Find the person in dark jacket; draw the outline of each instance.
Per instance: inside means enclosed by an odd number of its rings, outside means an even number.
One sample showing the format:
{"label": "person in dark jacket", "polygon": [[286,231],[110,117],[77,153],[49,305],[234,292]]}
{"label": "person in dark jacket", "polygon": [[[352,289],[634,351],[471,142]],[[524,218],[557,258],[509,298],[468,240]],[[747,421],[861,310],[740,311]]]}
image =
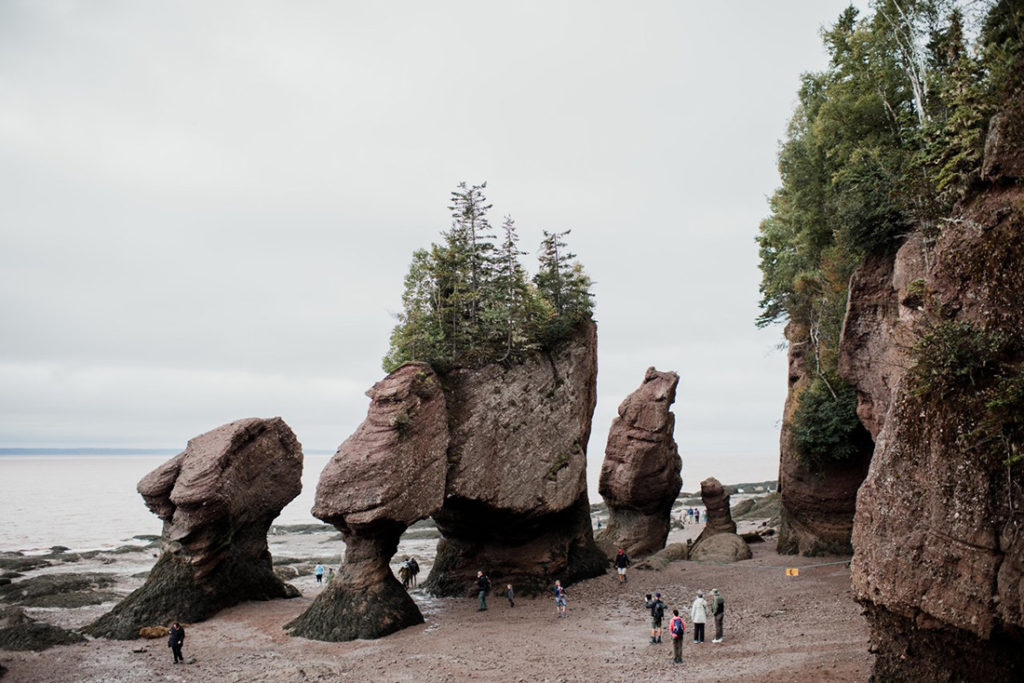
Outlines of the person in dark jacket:
{"label": "person in dark jacket", "polygon": [[723,642],[724,600],[718,588],[712,590],[712,599],[710,607],[711,613],[713,617],[715,626],[715,636],[712,642],[717,643]]}
{"label": "person in dark jacket", "polygon": [[172,652],[174,659],[174,664],[183,663],[184,659],[182,653],[182,648],[185,635],[185,631],[179,622],[175,621],[169,629],[168,647],[172,648]]}
{"label": "person in dark jacket", "polygon": [[486,595],[490,588],[490,581],[486,575],[482,571],[478,571],[476,583],[478,602],[478,611],[483,611],[487,610],[486,599]]}
{"label": "person in dark jacket", "polygon": [[617,572],[619,582],[624,584],[627,580],[626,571],[630,563],[628,556],[622,548],[619,548],[614,562]]}

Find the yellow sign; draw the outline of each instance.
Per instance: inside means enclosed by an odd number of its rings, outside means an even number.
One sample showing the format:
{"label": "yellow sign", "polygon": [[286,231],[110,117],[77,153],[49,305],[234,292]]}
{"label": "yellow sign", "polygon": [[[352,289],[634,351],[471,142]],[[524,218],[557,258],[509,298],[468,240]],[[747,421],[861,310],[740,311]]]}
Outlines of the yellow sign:
{"label": "yellow sign", "polygon": [[798,576],[799,574],[799,568],[787,568],[786,567],[785,572],[787,576]]}

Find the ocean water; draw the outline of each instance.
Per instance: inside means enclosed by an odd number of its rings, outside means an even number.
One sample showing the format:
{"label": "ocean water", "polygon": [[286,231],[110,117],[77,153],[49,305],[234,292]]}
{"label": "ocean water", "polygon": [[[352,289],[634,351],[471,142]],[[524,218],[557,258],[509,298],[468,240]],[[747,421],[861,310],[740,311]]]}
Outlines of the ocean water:
{"label": "ocean water", "polygon": [[[98,455],[0,455],[0,550],[43,550],[57,544],[80,550],[117,547],[138,534],[161,534],[162,522],[149,511],[135,487],[139,479],[173,456],[159,455]],[[330,459],[330,455],[305,455],[302,477],[302,492],[282,512],[274,524],[319,523],[310,513],[320,472]]]}

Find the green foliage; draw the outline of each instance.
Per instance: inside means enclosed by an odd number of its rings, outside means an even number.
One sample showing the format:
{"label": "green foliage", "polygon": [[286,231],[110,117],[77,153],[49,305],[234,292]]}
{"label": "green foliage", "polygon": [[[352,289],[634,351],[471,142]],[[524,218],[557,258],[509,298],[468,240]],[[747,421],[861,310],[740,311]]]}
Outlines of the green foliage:
{"label": "green foliage", "polygon": [[959,438],[960,445],[966,450],[1009,466],[1024,461],[1024,363],[1020,362],[1021,344],[1020,339],[1000,331],[982,329],[965,322],[944,322],[932,326],[919,340],[913,350],[914,366],[910,373],[915,382],[915,394],[938,405],[949,406],[966,417],[969,427]]}
{"label": "green foliage", "polygon": [[794,414],[790,431],[793,444],[801,458],[813,469],[818,469],[826,463],[846,460],[855,456],[863,449],[867,435],[856,414],[857,398],[855,390],[837,377],[827,378],[819,377],[800,395],[799,404]]}
{"label": "green foliage", "polygon": [[943,399],[952,394],[975,391],[979,385],[993,374],[1007,350],[1008,336],[1000,331],[990,331],[975,327],[968,322],[946,321],[934,325],[918,339],[912,351],[915,362],[911,372],[916,384],[916,395]]}
{"label": "green foliage", "polygon": [[539,260],[539,270],[532,284],[519,260],[525,253],[518,248],[519,237],[512,217],[504,218],[500,240],[491,227],[487,214],[491,207],[483,193],[487,183],[470,186],[460,182],[449,207],[452,215],[452,227],[442,233],[443,242],[415,252],[406,277],[402,305],[383,365],[388,372],[413,359],[429,363],[439,372],[521,357],[525,353],[553,344],[567,337],[592,314],[591,282],[564,242],[565,233],[544,233]]}

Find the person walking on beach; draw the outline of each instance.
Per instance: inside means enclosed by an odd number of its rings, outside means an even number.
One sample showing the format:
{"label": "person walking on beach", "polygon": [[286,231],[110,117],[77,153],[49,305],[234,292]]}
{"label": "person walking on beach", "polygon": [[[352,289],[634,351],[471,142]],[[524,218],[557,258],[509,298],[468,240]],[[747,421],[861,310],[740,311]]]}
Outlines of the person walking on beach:
{"label": "person walking on beach", "polygon": [[685,624],[677,609],[675,609],[669,625],[670,635],[672,640],[673,650],[673,663],[683,664],[682,653],[682,648],[685,637]]}
{"label": "person walking on beach", "polygon": [[328,570],[327,579],[327,584],[329,585],[334,576],[334,572],[333,568],[329,568]]}
{"label": "person walking on beach", "polygon": [[614,564],[615,564],[619,582],[623,583],[627,582],[626,571],[630,563],[630,561],[623,548],[619,548]]}
{"label": "person walking on beach", "polygon": [[723,642],[724,601],[720,593],[719,589],[715,588],[712,591],[712,599],[710,607],[711,613],[713,617],[715,626],[715,636],[712,642],[717,643]]}
{"label": "person walking on beach", "polygon": [[478,571],[477,574],[476,584],[478,601],[478,611],[487,611],[486,596],[487,592],[489,592],[491,584],[489,579],[482,571]]}
{"label": "person walking on beach", "polygon": [[512,584],[507,584],[507,595],[509,603],[510,608],[515,608],[514,597],[514,592]]}
{"label": "person walking on beach", "polygon": [[694,512],[695,520],[695,524],[699,524],[700,522],[700,510],[695,508]]}
{"label": "person walking on beach", "polygon": [[662,622],[665,609],[665,605],[662,601],[660,592],[656,592],[653,597],[649,594],[646,595],[645,607],[650,610],[651,616],[651,644],[661,643],[662,633]]}
{"label": "person walking on beach", "polygon": [[169,631],[168,645],[172,650],[174,660],[174,664],[183,663],[184,659],[182,653],[183,642],[185,637],[185,631],[178,621],[176,621],[170,626]]}
{"label": "person walking on beach", "polygon": [[314,569],[314,573],[316,580],[317,584],[321,584],[323,578],[324,572],[324,568],[322,564],[317,564]]}
{"label": "person walking on beach", "polygon": [[556,580],[554,586],[555,606],[556,616],[562,618],[566,617],[567,601],[565,589],[561,585],[559,580]]}
{"label": "person walking on beach", "polygon": [[704,633],[708,615],[708,606],[703,596],[703,591],[698,591],[694,600],[691,606],[690,614],[694,632],[694,643],[704,643]]}

